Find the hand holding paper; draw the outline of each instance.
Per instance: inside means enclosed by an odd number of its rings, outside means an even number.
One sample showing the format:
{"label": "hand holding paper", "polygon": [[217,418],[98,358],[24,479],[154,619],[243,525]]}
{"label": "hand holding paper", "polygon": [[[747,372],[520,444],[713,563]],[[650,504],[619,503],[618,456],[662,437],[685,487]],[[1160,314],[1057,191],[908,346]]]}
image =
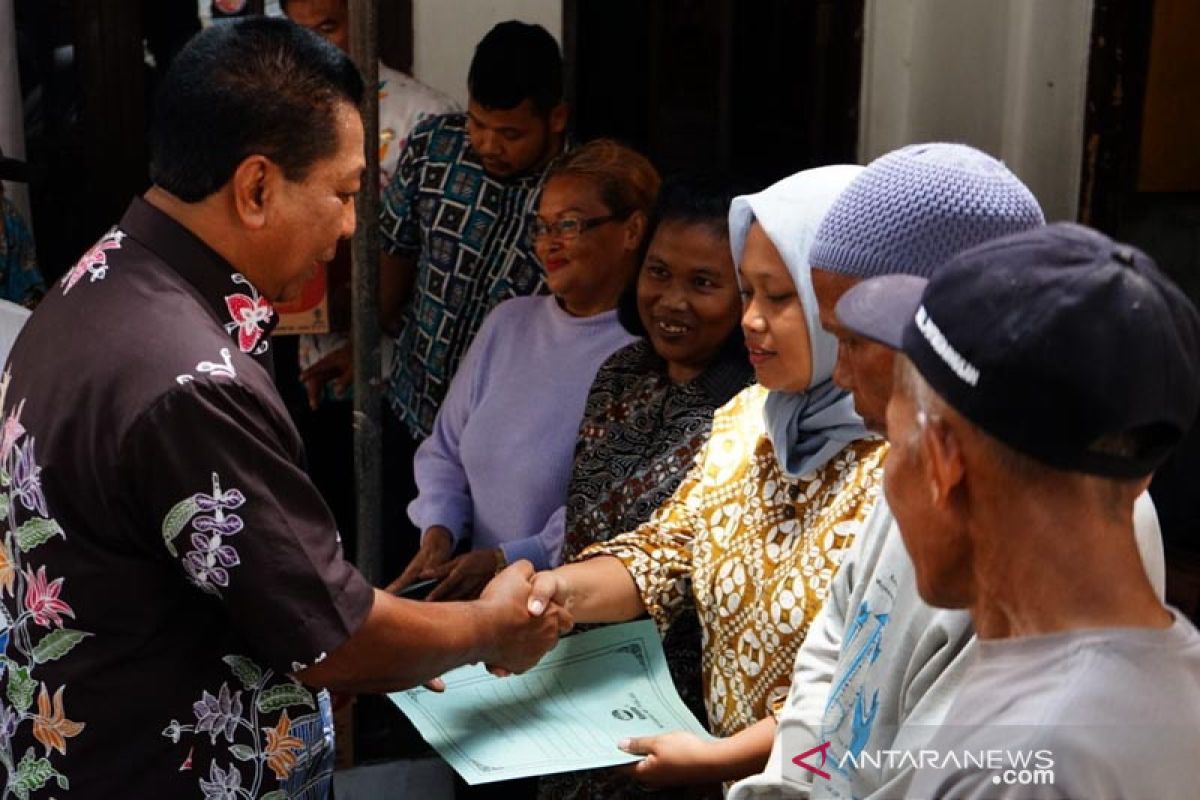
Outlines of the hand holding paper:
{"label": "hand holding paper", "polygon": [[646,756],[641,761],[618,769],[642,785],[655,788],[703,783],[722,779],[720,773],[709,777],[709,773],[719,773],[721,766],[721,740],[699,737],[688,731],[674,731],[657,736],[628,738],[618,743],[618,748],[630,754]]}
{"label": "hand holding paper", "polygon": [[668,671],[657,630],[651,621],[603,627],[563,639],[553,651],[526,674],[498,680],[479,666],[462,667],[445,675],[446,691],[437,695],[419,688],[389,695],[439,753],[470,784],[631,763],[641,758],[618,749],[619,742],[684,731],[700,740],[711,738],[678,697]]}

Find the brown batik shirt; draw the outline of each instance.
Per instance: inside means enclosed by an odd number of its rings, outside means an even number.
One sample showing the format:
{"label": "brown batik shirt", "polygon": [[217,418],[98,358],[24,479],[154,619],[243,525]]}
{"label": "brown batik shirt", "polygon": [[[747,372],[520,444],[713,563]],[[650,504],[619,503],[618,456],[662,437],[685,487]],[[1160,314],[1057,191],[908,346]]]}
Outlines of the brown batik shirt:
{"label": "brown batik shirt", "polygon": [[0,599],[3,609],[0,637],[0,764],[4,772],[3,798],[315,798],[329,795],[333,738],[327,694],[310,692],[288,676],[335,650],[363,622],[372,602],[372,588],[343,558],[331,515],[303,471],[301,442],[272,383],[268,334],[275,318],[269,302],[219,255],[169,217],[138,198],[126,214],[56,285],[27,324],[13,350],[3,388],[0,436]]}

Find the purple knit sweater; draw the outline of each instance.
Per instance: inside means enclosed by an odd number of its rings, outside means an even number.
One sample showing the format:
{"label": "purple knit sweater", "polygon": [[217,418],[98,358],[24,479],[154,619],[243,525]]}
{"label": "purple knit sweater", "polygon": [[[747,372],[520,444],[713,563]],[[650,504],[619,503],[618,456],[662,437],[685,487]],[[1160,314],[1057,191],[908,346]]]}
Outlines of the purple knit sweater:
{"label": "purple knit sweater", "polygon": [[413,467],[420,495],[408,507],[410,519],[422,532],[435,524],[447,527],[457,540],[470,536],[473,549],[502,548],[507,560],[528,559],[540,570],[558,564],[563,538],[565,500],[577,435],[587,395],[599,366],[618,349],[635,340],[618,323],[615,310],[583,319],[567,314],[551,296],[513,298],[497,306],[485,320],[454,377],[430,435],[418,449]]}

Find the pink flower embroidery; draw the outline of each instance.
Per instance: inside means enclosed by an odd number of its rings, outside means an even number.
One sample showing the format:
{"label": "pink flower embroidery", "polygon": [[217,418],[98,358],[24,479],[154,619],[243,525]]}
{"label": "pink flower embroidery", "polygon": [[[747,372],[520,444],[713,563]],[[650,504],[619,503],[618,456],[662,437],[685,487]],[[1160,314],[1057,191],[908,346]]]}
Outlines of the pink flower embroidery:
{"label": "pink flower embroidery", "polygon": [[82,279],[85,274],[90,274],[92,282],[104,278],[108,268],[106,251],[119,249],[125,233],[115,228],[106,234],[90,249],[80,259],[63,278],[62,283],[64,295]]}
{"label": "pink flower embroidery", "polygon": [[8,414],[0,428],[0,461],[6,460],[16,442],[26,432],[20,421],[20,417],[23,410],[24,402],[23,399],[16,409]]}
{"label": "pink flower embroidery", "polygon": [[34,575],[28,568],[24,572],[27,583],[25,602],[26,609],[31,612],[34,622],[40,626],[49,628],[52,624],[56,624],[61,628],[63,624],[61,613],[74,618],[74,612],[69,605],[58,599],[64,579],[59,578],[47,584],[44,565]]}
{"label": "pink flower embroidery", "polygon": [[225,297],[227,308],[233,321],[229,328],[237,330],[239,349],[245,353],[251,353],[257,346],[274,312],[268,300],[262,297],[254,297],[244,294],[233,294]]}

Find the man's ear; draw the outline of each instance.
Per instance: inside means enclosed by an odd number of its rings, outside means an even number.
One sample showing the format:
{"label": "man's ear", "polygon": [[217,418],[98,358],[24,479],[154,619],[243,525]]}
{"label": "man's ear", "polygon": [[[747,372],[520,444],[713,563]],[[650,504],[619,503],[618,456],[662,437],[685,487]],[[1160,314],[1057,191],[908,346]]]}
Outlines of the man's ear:
{"label": "man's ear", "polygon": [[560,135],[565,132],[569,118],[569,111],[566,102],[561,102],[551,110],[549,117],[549,123],[550,129],[553,134]]}
{"label": "man's ear", "polygon": [[266,208],[271,198],[274,180],[279,168],[264,156],[255,154],[246,158],[237,167],[231,180],[235,213],[244,227],[257,231],[266,225],[267,218]]}
{"label": "man's ear", "polygon": [[935,508],[943,510],[948,508],[953,491],[962,483],[965,473],[965,465],[961,446],[953,429],[942,419],[933,417],[923,426],[920,435],[920,442],[927,479],[929,483],[932,503]]}

